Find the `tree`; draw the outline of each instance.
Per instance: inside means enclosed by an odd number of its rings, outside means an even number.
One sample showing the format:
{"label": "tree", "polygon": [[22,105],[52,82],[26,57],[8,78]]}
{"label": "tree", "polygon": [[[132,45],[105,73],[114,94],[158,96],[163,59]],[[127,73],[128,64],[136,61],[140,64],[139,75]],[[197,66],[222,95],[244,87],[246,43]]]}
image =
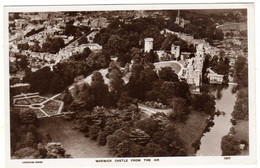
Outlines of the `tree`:
{"label": "tree", "polygon": [[97,139],[97,141],[100,147],[101,146],[105,146],[106,145],[106,141],[107,133],[106,135],[103,131],[99,131]]}
{"label": "tree", "polygon": [[20,61],[17,62],[20,67],[24,70],[27,68],[28,64],[29,64],[26,56],[24,55],[22,55]]}
{"label": "tree", "polygon": [[94,124],[95,125],[89,126],[89,132],[88,133],[92,141],[93,140],[97,140],[98,136],[99,136],[100,128],[100,127]]}
{"label": "tree", "polygon": [[151,118],[147,118],[143,119],[139,121],[136,123],[136,127],[144,131],[149,135],[151,136],[156,132],[160,129],[159,128],[158,121],[155,120]]}
{"label": "tree", "polygon": [[95,102],[94,95],[92,95],[92,93],[91,86],[89,84],[85,83],[81,85],[78,85],[78,86],[74,88],[75,98],[75,99],[77,99],[72,102],[76,105],[79,103],[82,108],[86,108],[88,110],[93,110],[91,109],[95,106]]}
{"label": "tree", "polygon": [[235,103],[234,109],[232,113],[233,118],[237,120],[248,120],[249,115],[248,112],[248,102],[249,104],[248,97],[248,88],[246,87],[239,89],[237,95],[237,99]]}
{"label": "tree", "polygon": [[165,66],[167,67],[162,67],[160,71],[159,70],[159,75],[160,79],[162,79],[166,81],[173,82],[179,81],[178,76],[171,67]]}
{"label": "tree", "polygon": [[151,157],[156,157],[167,156],[167,154],[168,154],[166,150],[161,147],[160,145],[156,144],[153,142],[149,142],[145,147],[143,150],[144,156]]}
{"label": "tree", "polygon": [[147,92],[145,95],[145,100],[150,101],[152,101],[165,102],[162,100],[164,95],[158,90],[154,89],[152,89],[152,90]]}
{"label": "tree", "polygon": [[221,142],[222,156],[227,156],[238,155],[240,152],[239,144],[240,144],[238,139],[236,138],[232,135],[227,135],[223,137]]}
{"label": "tree", "polygon": [[50,38],[48,37],[42,45],[42,49],[44,52],[48,52],[54,54],[56,54],[61,48],[65,47],[65,44],[63,39],[59,37],[57,38]]}
{"label": "tree", "polygon": [[106,51],[102,51],[100,52],[93,52],[89,55],[90,56],[86,58],[86,64],[93,70],[97,70],[99,69],[108,67],[111,60],[108,53]]}
{"label": "tree", "polygon": [[223,34],[222,30],[218,29],[216,29],[216,32],[214,38],[216,40],[223,40],[224,38],[224,32]]}
{"label": "tree", "polygon": [[126,51],[125,42],[119,35],[112,35],[107,42],[107,43],[105,47],[111,54],[116,55],[121,54],[119,53],[124,53]]}
{"label": "tree", "polygon": [[120,129],[118,129],[118,130],[113,133],[113,134],[108,136],[107,139],[107,143],[109,148],[109,152],[113,155],[116,156],[120,151],[118,149],[118,145],[123,142],[128,139],[128,134],[124,131]]}
{"label": "tree", "polygon": [[165,99],[167,100],[167,104],[170,104],[170,100],[175,96],[175,86],[173,82],[171,82],[165,81],[162,85],[160,90],[162,94],[163,94]]}
{"label": "tree", "polygon": [[152,49],[150,52],[146,53],[144,53],[144,58],[146,61],[151,63],[158,62],[159,59],[157,53],[155,53]]}
{"label": "tree", "polygon": [[25,81],[29,83],[30,85],[30,89],[33,91],[37,91],[41,93],[45,93],[49,91],[50,89],[50,85],[53,74],[50,69],[49,67],[45,67],[40,69],[35,72],[28,74],[29,75],[25,77]]}
{"label": "tree", "polygon": [[56,73],[51,73],[53,74],[51,78],[50,85],[50,92],[53,93],[57,93],[61,92],[65,89],[66,85],[65,81],[64,80],[60,75]]}
{"label": "tree", "polygon": [[84,37],[81,37],[78,41],[79,45],[83,44],[87,44],[88,43],[88,39],[85,35]]}
{"label": "tree", "polygon": [[120,92],[122,89],[124,83],[124,79],[123,81],[121,71],[119,71],[115,69],[113,69],[109,74],[109,76],[111,88],[113,91]]}
{"label": "tree", "polygon": [[105,104],[107,95],[108,95],[108,87],[104,82],[104,81],[103,77],[101,73],[97,71],[94,71],[92,77],[91,88],[90,93],[91,91],[91,95],[93,95],[94,103],[96,105],[101,106]]}
{"label": "tree", "polygon": [[19,116],[20,114],[21,122],[26,125],[32,124],[36,124],[37,122],[37,116],[33,110],[31,109],[27,109],[25,110],[21,110]]}
{"label": "tree", "polygon": [[63,99],[65,106],[68,106],[73,102],[73,98],[69,90],[67,88],[64,92],[64,96]]}
{"label": "tree", "polygon": [[[215,100],[214,96],[212,96],[206,93],[202,93],[201,95],[194,95],[194,97],[192,99],[192,105],[195,110],[201,110],[208,114],[210,114],[214,112],[215,110]],[[201,103],[202,102],[204,103]]]}
{"label": "tree", "polygon": [[154,134],[152,138],[153,142],[159,145],[160,145],[160,147],[166,151],[167,151],[167,156],[185,156],[187,155],[184,149],[183,150],[183,145],[175,128],[173,124],[167,124],[164,129],[159,131],[155,133]]}
{"label": "tree", "polygon": [[162,92],[163,98],[167,100],[167,104],[171,104],[171,99],[174,97],[181,97],[188,101],[189,104],[190,93],[188,84],[185,82],[170,82],[166,81],[161,85],[160,90],[161,94]]}
{"label": "tree", "polygon": [[42,156],[41,156],[39,151],[31,147],[24,147],[26,148],[22,148],[18,150],[15,152],[13,157],[11,158],[22,159],[35,159],[42,158]]}
{"label": "tree", "polygon": [[91,49],[90,51],[89,47],[85,47],[82,53],[74,55],[73,54],[73,58],[77,61],[82,61],[89,57],[90,53],[91,55]]}
{"label": "tree", "polygon": [[125,92],[124,92],[120,94],[120,97],[117,103],[117,107],[120,109],[124,109],[129,106],[129,105],[133,103],[134,100]]}
{"label": "tree", "polygon": [[27,43],[19,43],[17,46],[18,49],[21,50],[28,50],[29,48],[29,44]]}
{"label": "tree", "polygon": [[37,143],[36,142],[35,143],[36,139],[35,135],[31,132],[27,132],[26,135],[25,139],[25,143],[26,147],[35,147]]}
{"label": "tree", "polygon": [[187,116],[190,112],[188,108],[188,106],[186,100],[182,98],[174,98],[172,102],[172,111],[169,115],[170,120],[171,119],[175,119],[177,120],[184,121],[187,117]]}
{"label": "tree", "polygon": [[171,46],[174,42],[174,41],[178,40],[178,39],[177,35],[171,34],[169,34],[165,39],[162,44],[161,49],[162,50],[171,50]]}
{"label": "tree", "polygon": [[238,56],[235,62],[234,69],[234,81],[238,83],[239,86],[243,87],[247,87],[248,85],[248,67],[247,58],[246,58],[242,56]]}

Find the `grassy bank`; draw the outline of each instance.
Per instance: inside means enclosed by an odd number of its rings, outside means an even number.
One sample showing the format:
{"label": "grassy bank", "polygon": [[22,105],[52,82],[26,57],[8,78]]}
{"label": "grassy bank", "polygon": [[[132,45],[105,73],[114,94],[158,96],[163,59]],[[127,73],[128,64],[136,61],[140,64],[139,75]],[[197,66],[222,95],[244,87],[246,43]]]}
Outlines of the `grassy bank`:
{"label": "grassy bank", "polygon": [[[241,140],[246,141],[249,145],[249,125],[248,121],[244,120],[237,120],[237,124],[235,125],[234,126],[234,132],[235,132],[234,136],[241,141]],[[245,150],[241,150],[239,155],[249,155],[249,150],[247,147]]]}
{"label": "grassy bank", "polygon": [[100,147],[96,142],[84,137],[84,133],[79,132],[78,130],[74,130],[73,127],[73,122],[71,121],[66,121],[64,120],[60,117],[53,117],[55,118],[50,118],[42,119],[39,121],[40,125],[38,131],[42,134],[49,134],[53,142],[61,142],[61,143],[67,154],[72,154],[70,155],[74,158],[92,158],[109,157],[108,150],[106,146],[104,147],[105,146]]}
{"label": "grassy bank", "polygon": [[186,149],[188,156],[190,156],[194,155],[196,151],[192,144],[195,140],[200,140],[206,127],[207,127],[207,118],[210,116],[202,112],[192,111],[191,112],[188,117],[188,118],[185,123],[176,122],[175,125],[176,128],[179,133],[180,137],[183,141],[183,143]]}

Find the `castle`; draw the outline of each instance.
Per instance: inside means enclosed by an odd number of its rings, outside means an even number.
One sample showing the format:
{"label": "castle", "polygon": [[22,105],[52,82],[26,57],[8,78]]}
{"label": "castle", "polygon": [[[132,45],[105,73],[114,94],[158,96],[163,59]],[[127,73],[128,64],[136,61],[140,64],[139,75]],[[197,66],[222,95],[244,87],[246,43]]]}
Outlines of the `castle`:
{"label": "castle", "polygon": [[200,87],[202,83],[202,73],[203,65],[205,57],[204,56],[205,50],[203,44],[200,44],[196,46],[196,50],[195,57],[188,59],[188,64],[186,68],[186,74],[185,76],[187,83],[196,86],[193,88],[193,92],[194,91],[200,92]]}
{"label": "castle", "polygon": [[[199,44],[196,46],[196,50],[195,57],[190,58],[191,53],[183,52],[180,51],[180,46],[176,46],[172,43],[170,52],[169,52],[162,50],[157,50],[155,51],[158,55],[160,61],[171,60],[180,60],[181,63],[184,64],[183,72],[181,77],[185,79],[186,79],[187,83],[193,86],[191,91],[200,92],[200,87],[202,83],[202,73],[203,65],[205,57],[205,49],[203,44]],[[145,38],[144,51],[145,52],[150,52],[153,48],[153,38]]]}

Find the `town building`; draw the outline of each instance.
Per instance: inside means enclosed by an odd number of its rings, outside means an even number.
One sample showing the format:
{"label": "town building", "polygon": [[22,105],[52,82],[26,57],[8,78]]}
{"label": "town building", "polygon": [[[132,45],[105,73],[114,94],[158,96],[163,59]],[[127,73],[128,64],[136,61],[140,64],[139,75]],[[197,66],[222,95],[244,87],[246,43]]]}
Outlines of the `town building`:
{"label": "town building", "polygon": [[185,18],[181,18],[180,15],[180,10],[178,10],[178,16],[176,17],[175,24],[179,25],[180,27],[184,28],[185,26],[186,25],[190,23],[190,21],[186,20],[183,19]]}
{"label": "town building", "polygon": [[224,75],[218,74],[214,72],[214,71],[209,68],[208,69],[208,75],[207,76],[209,80],[210,85],[211,84],[222,84],[224,79]]}
{"label": "town building", "polygon": [[92,31],[90,34],[89,34],[86,36],[88,40],[89,43],[93,43],[94,41],[93,42],[95,35],[100,31],[97,30]]}

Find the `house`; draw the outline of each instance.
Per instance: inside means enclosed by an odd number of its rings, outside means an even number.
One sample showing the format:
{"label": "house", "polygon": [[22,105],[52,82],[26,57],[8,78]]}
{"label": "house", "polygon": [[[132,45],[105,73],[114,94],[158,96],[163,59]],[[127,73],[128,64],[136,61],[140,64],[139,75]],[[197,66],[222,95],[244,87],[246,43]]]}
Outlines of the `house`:
{"label": "house", "polygon": [[93,43],[94,38],[95,36],[99,31],[94,30],[94,31],[89,34],[86,36],[88,40],[89,43]]}
{"label": "house", "polygon": [[187,20],[183,20],[185,19],[180,17],[180,12],[178,9],[178,16],[176,18],[175,24],[179,25],[180,27],[184,28],[185,26],[186,25],[190,23],[191,22]]}
{"label": "house", "polygon": [[224,75],[218,74],[214,72],[214,71],[209,68],[208,71],[209,72],[207,76],[209,80],[209,83],[212,84],[222,84],[224,80]]}

